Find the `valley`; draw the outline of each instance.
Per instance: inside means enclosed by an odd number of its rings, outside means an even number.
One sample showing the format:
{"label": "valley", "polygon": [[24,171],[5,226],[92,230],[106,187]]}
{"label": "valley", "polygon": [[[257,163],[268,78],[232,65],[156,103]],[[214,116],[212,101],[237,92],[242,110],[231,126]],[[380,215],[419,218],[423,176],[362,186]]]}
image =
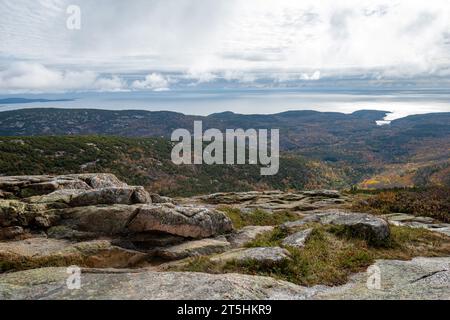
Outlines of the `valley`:
{"label": "valley", "polygon": [[[378,126],[375,122],[386,113],[377,111],[359,111],[349,115],[338,113],[323,113],[311,111],[294,111],[271,115],[241,115],[228,112],[202,117],[169,112],[43,109],[27,109],[0,113],[0,135],[4,136],[0,145],[2,165],[0,171],[2,175],[21,174],[61,173],[87,171],[113,172],[121,178],[150,188],[154,191],[177,196],[182,188],[185,195],[193,195],[207,191],[238,191],[266,189],[351,188],[372,189],[439,186],[450,186],[450,113],[418,115],[395,120],[390,125]],[[280,130],[280,173],[273,177],[259,177],[252,166],[200,165],[189,165],[175,166],[170,163],[170,151],[173,146],[169,140],[173,131],[180,128],[191,131],[196,120],[203,121],[204,130],[215,128],[223,131],[227,129],[272,128]],[[239,179],[243,174],[247,179]]]}

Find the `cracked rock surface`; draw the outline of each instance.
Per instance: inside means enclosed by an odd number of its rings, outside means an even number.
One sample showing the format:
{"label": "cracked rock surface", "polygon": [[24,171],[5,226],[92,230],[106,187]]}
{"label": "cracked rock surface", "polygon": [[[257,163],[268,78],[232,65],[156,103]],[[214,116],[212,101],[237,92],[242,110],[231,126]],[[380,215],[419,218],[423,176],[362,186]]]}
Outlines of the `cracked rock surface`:
{"label": "cracked rock surface", "polygon": [[369,270],[376,268],[381,272],[380,287],[368,287],[367,282],[374,272],[365,272],[354,275],[348,284],[334,288],[319,286],[309,288],[267,277],[233,274],[214,275],[201,273],[178,272],[156,272],[144,269],[131,271],[130,270],[98,271],[83,270],[81,277],[83,284],[81,290],[68,290],[66,284],[67,275],[65,268],[45,268],[0,275],[0,299],[130,299],[134,300],[147,299],[192,299],[196,300],[211,299],[351,299],[422,299],[427,300],[450,299],[450,258],[417,258],[410,261],[378,260]]}
{"label": "cracked rock surface", "polygon": [[[344,211],[350,199],[336,191],[328,190],[289,192],[273,191],[222,193],[186,199],[171,199],[150,193],[140,186],[129,186],[111,174],[93,174],[0,177],[0,299],[431,299],[450,299],[449,269],[450,258],[417,258],[410,261],[379,260],[366,271],[353,275],[347,284],[337,287],[316,286],[309,288],[268,277],[234,274],[210,274],[191,272],[170,272],[170,266],[182,265],[194,257],[206,257],[213,263],[253,264],[278,269],[292,262],[296,256],[292,249],[303,250],[317,224],[330,224],[341,233],[341,228],[351,236],[382,242],[390,238],[389,224],[421,228],[448,234],[448,226],[426,217],[416,217],[400,213],[380,216]],[[219,209],[223,204],[238,208],[243,215],[258,208],[268,215],[287,210],[298,220],[272,226],[253,225],[234,230],[231,220]],[[66,284],[67,276],[66,267],[76,265],[82,268],[82,289],[69,291]],[[278,243],[264,242],[251,243],[259,238],[280,236]],[[260,224],[258,220],[250,222]]]}
{"label": "cracked rock surface", "polygon": [[[355,275],[348,284],[340,287],[332,288],[316,296],[316,298],[325,299],[404,299],[427,300],[435,300],[439,299],[446,300],[450,299],[450,257],[438,258],[423,258],[419,257],[409,261],[387,260],[379,260],[373,266],[368,269],[368,272]],[[376,275],[379,275],[379,285],[367,287],[367,282]]]}

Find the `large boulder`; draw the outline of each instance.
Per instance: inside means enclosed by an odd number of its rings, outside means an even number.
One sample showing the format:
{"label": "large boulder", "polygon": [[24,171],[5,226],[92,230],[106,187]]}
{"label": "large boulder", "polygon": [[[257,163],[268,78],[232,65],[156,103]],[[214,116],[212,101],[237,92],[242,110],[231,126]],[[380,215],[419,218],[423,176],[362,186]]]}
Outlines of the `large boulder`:
{"label": "large boulder", "polygon": [[151,203],[151,199],[150,194],[147,193],[143,187],[109,187],[107,188],[88,190],[73,196],[69,201],[69,205],[73,207],[89,206],[93,205],[110,204],[130,204],[147,203]]}
{"label": "large boulder", "polygon": [[47,205],[56,204],[63,204],[68,206],[72,199],[77,196],[87,191],[83,189],[63,189],[61,190],[57,190],[51,193],[42,195],[34,196],[27,198],[21,200],[26,203],[37,204],[49,204]]}
{"label": "large boulder", "polygon": [[93,173],[91,174],[73,174],[69,175],[61,176],[61,178],[71,178],[83,181],[93,189],[108,188],[118,188],[127,187],[127,184],[119,180],[115,175],[106,173]]}
{"label": "large boulder", "polygon": [[211,261],[216,262],[224,262],[233,261],[239,264],[250,262],[253,263],[257,263],[263,266],[267,266],[268,267],[277,265],[286,261],[290,259],[290,253],[285,249],[278,247],[254,247],[256,248],[240,249],[235,249],[216,256],[210,257]]}
{"label": "large boulder", "polygon": [[229,233],[233,230],[231,220],[222,212],[202,206],[188,205],[174,205],[172,200],[148,193],[143,187],[129,186],[110,174],[76,174],[72,175],[48,176],[0,177],[0,185],[3,199],[0,199],[0,241],[8,240],[0,243],[0,272],[11,270],[34,268],[45,266],[64,266],[73,264],[87,267],[112,268],[132,266],[146,257],[156,254],[166,259],[180,259],[190,256],[219,253],[229,249],[231,245],[225,238],[199,240]]}
{"label": "large boulder", "polygon": [[[147,234],[156,232],[189,238],[205,238],[227,233],[232,231],[232,223],[223,213],[206,207],[189,205],[179,206],[172,204],[171,200],[150,194],[142,187],[131,187],[117,179],[113,174],[73,174],[57,176],[36,176],[0,177],[0,188],[13,193],[22,200],[0,200],[0,227],[25,227],[47,232],[52,236],[62,239],[69,239],[76,240],[104,235],[121,237],[140,234],[141,239]],[[151,204],[153,199],[159,203]]]}
{"label": "large boulder", "polygon": [[153,204],[149,205],[119,205],[78,207],[60,210],[60,214],[61,220],[59,224],[78,231],[96,233],[100,235],[118,236],[143,235],[156,232],[191,238],[203,238],[210,237],[226,233],[232,231],[232,223],[222,212],[202,207],[192,206],[176,206],[172,204]]}
{"label": "large boulder", "polygon": [[58,225],[82,232],[88,232],[97,234],[98,236],[102,235],[115,236],[121,235],[127,233],[127,226],[137,214],[140,208],[140,205],[122,205],[118,204],[114,205],[90,206],[70,208],[61,210],[59,212],[61,220]]}
{"label": "large boulder", "polygon": [[113,174],[102,174],[96,173],[94,174],[77,174],[54,176],[49,175],[33,176],[12,176],[0,177],[0,190],[11,193],[17,196],[24,198],[32,196],[48,194],[60,189],[73,189],[84,190],[106,188],[116,188],[127,187],[127,184],[122,182]]}
{"label": "large boulder", "polygon": [[[66,189],[58,190],[48,194],[30,197],[22,200],[23,202],[33,204],[47,204],[48,207],[56,208],[63,207],[62,204],[73,207],[84,206],[116,204],[143,204],[152,202],[152,198],[148,192],[143,187],[137,186],[125,186],[123,187],[107,187],[99,189],[90,189],[86,190],[80,189]],[[58,206],[55,204],[61,204]]]}
{"label": "large boulder", "polygon": [[312,228],[308,228],[310,229],[303,230],[295,233],[283,239],[282,244],[283,246],[287,246],[296,248],[300,248],[304,247],[307,241],[313,230]]}
{"label": "large boulder", "polygon": [[91,187],[83,181],[75,178],[60,176],[19,176],[15,177],[0,177],[0,189],[7,191],[19,197],[23,197],[23,198],[31,196],[47,194],[60,189],[83,189],[87,190]]}
{"label": "large boulder", "polygon": [[138,233],[143,232],[156,231],[163,232],[184,237],[197,238],[203,238],[210,237],[226,233],[232,231],[232,222],[226,215],[219,211],[205,207],[193,206],[177,206],[170,204],[157,204],[153,205],[148,205],[140,206],[135,216],[129,224],[127,228],[129,232]]}
{"label": "large boulder", "polygon": [[228,236],[228,240],[233,247],[242,247],[254,240],[259,236],[265,233],[270,232],[274,230],[274,226],[247,226],[243,228],[236,231],[232,234]]}
{"label": "large boulder", "polygon": [[50,239],[42,238],[32,238],[20,241],[6,242],[0,242],[0,272],[12,270],[17,270],[37,268],[45,266],[65,266],[76,265],[84,267],[107,267],[120,268],[132,266],[142,262],[146,257],[145,253],[129,250],[114,246],[108,240],[99,240],[87,242],[73,243],[63,240]]}
{"label": "large boulder", "polygon": [[323,224],[329,224],[341,226],[352,236],[363,238],[374,244],[381,244],[388,240],[390,236],[389,224],[383,219],[369,214],[350,212],[346,212],[338,210],[326,210],[328,211],[318,212],[310,215],[303,220],[305,222],[317,222]]}

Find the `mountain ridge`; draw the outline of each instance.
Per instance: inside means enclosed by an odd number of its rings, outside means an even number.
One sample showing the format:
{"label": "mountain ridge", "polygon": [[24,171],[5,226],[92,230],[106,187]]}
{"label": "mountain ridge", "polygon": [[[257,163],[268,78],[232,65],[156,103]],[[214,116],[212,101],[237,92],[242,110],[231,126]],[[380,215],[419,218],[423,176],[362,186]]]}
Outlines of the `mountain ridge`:
{"label": "mountain ridge", "polygon": [[[347,186],[357,183],[364,187],[409,187],[431,183],[445,184],[449,183],[447,178],[450,162],[450,113],[445,113],[414,115],[392,121],[390,125],[378,126],[375,120],[385,116],[385,111],[362,110],[349,114],[333,112],[303,111],[291,111],[270,115],[245,115],[227,112],[205,116],[197,116],[167,111],[122,110],[118,111],[87,109],[71,109],[41,108],[0,112],[0,136],[18,137],[33,136],[112,136],[134,138],[159,138],[170,139],[171,134],[175,129],[182,128],[192,131],[194,121],[199,120],[203,121],[203,129],[216,128],[223,131],[227,129],[280,129],[280,150],[287,159],[291,157],[303,159],[321,164],[325,171],[340,172],[336,175],[344,178]],[[292,170],[295,166],[286,169]]]}

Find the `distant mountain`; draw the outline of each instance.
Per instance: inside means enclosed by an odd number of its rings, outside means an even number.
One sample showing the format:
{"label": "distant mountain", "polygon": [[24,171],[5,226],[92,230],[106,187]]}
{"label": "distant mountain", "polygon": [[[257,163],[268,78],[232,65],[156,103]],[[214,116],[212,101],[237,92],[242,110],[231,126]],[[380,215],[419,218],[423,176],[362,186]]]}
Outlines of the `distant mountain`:
{"label": "distant mountain", "polygon": [[83,109],[24,109],[0,113],[0,135],[7,136],[64,135],[111,135],[131,137],[169,137],[176,128],[192,129],[194,120],[203,120],[204,129],[217,128],[223,130],[229,128],[280,128],[281,148],[286,151],[300,152],[304,155],[329,159],[346,160],[351,154],[363,152],[361,161],[366,161],[365,153],[382,161],[393,161],[404,155],[410,155],[410,150],[420,146],[416,140],[432,143],[444,139],[446,142],[450,135],[450,113],[430,114],[412,116],[397,120],[386,126],[378,126],[375,121],[384,118],[386,111],[360,111],[350,114],[330,112],[324,113],[313,111],[292,111],[270,115],[245,115],[228,112],[210,115],[206,117],[186,115],[172,112],[126,111],[114,111]]}
{"label": "distant mountain", "polygon": [[408,186],[447,183],[450,164],[450,113],[443,113],[416,115],[392,121],[391,125],[379,126],[375,122],[383,118],[387,112],[364,110],[348,114],[332,112],[300,111],[292,111],[269,115],[245,115],[226,112],[203,117],[171,112],[127,111],[116,111],[81,109],[26,109],[12,111],[0,112],[0,136],[97,135],[131,137],[158,137],[169,138],[174,129],[183,128],[192,130],[194,120],[202,120],[204,129],[215,128],[223,130],[229,128],[256,128],[280,129],[280,146],[285,155],[316,161],[339,173],[347,185],[358,183],[366,187]]}
{"label": "distant mountain", "polygon": [[8,98],[4,99],[0,99],[0,105],[20,104],[35,103],[55,102],[62,102],[73,101],[73,99],[58,99],[54,100],[50,99],[36,99],[18,98]]}
{"label": "distant mountain", "polygon": [[[384,118],[386,111],[372,111],[356,112],[352,114],[332,113],[324,113],[313,111],[293,111],[270,115],[245,115],[228,112],[210,115],[206,117],[185,115],[180,113],[162,111],[158,112],[140,111],[115,111],[84,109],[24,109],[0,113],[0,135],[72,135],[95,134],[128,136],[132,137],[163,136],[168,137],[175,128],[187,128],[192,129],[194,120],[202,120],[205,128],[217,128],[221,129],[230,128],[278,128],[286,133],[321,132],[335,136],[348,136],[358,132],[380,129],[374,121]],[[296,143],[284,135],[286,143]]]}

